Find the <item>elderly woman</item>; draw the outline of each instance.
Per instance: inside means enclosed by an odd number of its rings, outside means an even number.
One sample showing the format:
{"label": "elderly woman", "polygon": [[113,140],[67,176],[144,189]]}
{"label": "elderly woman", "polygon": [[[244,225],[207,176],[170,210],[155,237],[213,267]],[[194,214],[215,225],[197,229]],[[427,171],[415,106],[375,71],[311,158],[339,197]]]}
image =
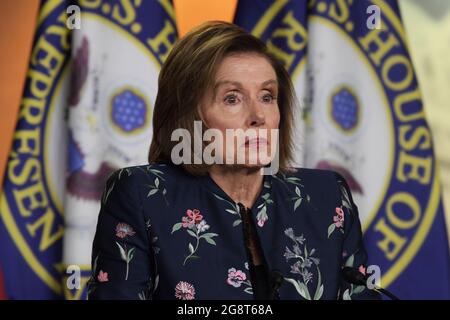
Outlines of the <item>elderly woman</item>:
{"label": "elderly woman", "polygon": [[[342,177],[331,171],[289,167],[292,155],[293,112],[295,97],[289,75],[261,41],[234,25],[221,22],[211,22],[196,28],[175,45],[162,68],[159,78],[159,89],[154,109],[153,128],[154,132],[149,154],[149,164],[121,169],[109,178],[104,192],[92,254],[92,275],[88,289],[89,299],[309,299],[370,298],[372,293],[363,286],[352,285],[343,280],[341,273],[343,265],[364,271],[366,260],[357,208],[353,202],[349,188]],[[203,139],[195,134],[195,121],[200,121],[203,128],[214,129],[225,137],[230,128],[240,132],[254,130],[256,136],[244,138],[243,143],[236,143],[239,134],[222,141],[216,136],[214,143],[220,142],[213,155],[213,163],[204,160],[193,146],[195,139]],[[189,150],[183,149],[182,156],[174,151],[179,143],[172,135],[178,128],[190,133]],[[279,170],[263,176],[260,169],[270,167],[273,161],[279,162]],[[200,140],[201,154],[210,143]],[[240,164],[236,159],[242,154],[246,156]],[[279,135],[262,134],[276,130]],[[264,149],[269,157],[261,156]]]}

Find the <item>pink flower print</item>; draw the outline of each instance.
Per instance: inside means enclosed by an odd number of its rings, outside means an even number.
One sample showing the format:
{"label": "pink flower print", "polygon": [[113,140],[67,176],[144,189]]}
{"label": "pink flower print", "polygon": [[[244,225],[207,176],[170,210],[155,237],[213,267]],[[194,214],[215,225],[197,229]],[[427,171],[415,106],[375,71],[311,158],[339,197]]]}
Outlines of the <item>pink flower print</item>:
{"label": "pink flower print", "polygon": [[343,235],[344,231],[343,227],[344,223],[344,212],[342,209],[342,207],[336,207],[335,210],[335,214],[333,217],[333,222],[329,225],[328,230],[328,238],[330,238],[331,234],[335,231],[336,227]]}
{"label": "pink flower print", "polygon": [[188,242],[189,253],[183,262],[184,266],[188,260],[192,258],[200,258],[196,253],[199,247],[200,243],[202,239],[206,242],[211,245],[217,245],[213,238],[214,237],[218,236],[218,234],[213,232],[203,233],[211,228],[203,218],[198,209],[192,209],[194,210],[186,209],[186,215],[182,217],[181,222],[175,223],[172,227],[172,234],[182,228],[186,228],[187,233],[191,236],[195,238],[195,243]]}
{"label": "pink flower print", "polygon": [[247,279],[246,274],[240,270],[236,270],[235,268],[230,268],[228,271],[228,277],[227,282],[230,286],[231,285],[236,288],[241,286],[241,283]]}
{"label": "pink flower print", "polygon": [[196,224],[200,222],[203,218],[203,217],[198,209],[190,210],[188,209],[186,213],[189,218]]}
{"label": "pink flower print", "polygon": [[268,217],[266,216],[264,217],[260,217],[262,218],[258,219],[257,224],[259,227],[263,227],[265,223],[268,219]]}
{"label": "pink flower print", "polygon": [[338,228],[342,228],[343,225],[341,220],[339,220],[339,217],[335,216],[333,217],[333,221],[336,227]]}
{"label": "pink flower print", "polygon": [[192,228],[194,225],[194,221],[190,220],[188,217],[182,217],[182,227],[185,228]]}
{"label": "pink flower print", "polygon": [[340,219],[341,218],[343,221],[344,219],[344,212],[341,207],[336,207],[335,212],[336,210],[336,212]]}
{"label": "pink flower print", "polygon": [[176,285],[175,290],[175,296],[177,299],[184,300],[191,300],[195,299],[195,289],[193,285],[187,282],[181,281]]}
{"label": "pink flower print", "polygon": [[343,210],[339,207],[336,207],[335,212],[336,210],[336,214],[333,218],[333,221],[336,227],[338,228],[342,228],[343,226],[344,218],[344,214]]}
{"label": "pink flower print", "polygon": [[120,238],[124,238],[127,236],[132,236],[136,233],[135,232],[131,226],[125,223],[118,223],[116,227],[116,236]]}
{"label": "pink flower print", "polygon": [[186,216],[184,217],[182,217],[182,226],[185,228],[191,228],[196,224],[198,224],[201,220],[202,222],[203,216],[199,213],[201,212],[197,209],[192,210],[188,209],[186,212]]}
{"label": "pink flower print", "polygon": [[108,277],[108,273],[101,270],[100,271],[97,277],[97,278],[99,282],[107,282],[109,281]]}
{"label": "pink flower print", "polygon": [[359,272],[365,275],[366,275],[366,268],[362,265],[360,265],[358,271],[359,269]]}

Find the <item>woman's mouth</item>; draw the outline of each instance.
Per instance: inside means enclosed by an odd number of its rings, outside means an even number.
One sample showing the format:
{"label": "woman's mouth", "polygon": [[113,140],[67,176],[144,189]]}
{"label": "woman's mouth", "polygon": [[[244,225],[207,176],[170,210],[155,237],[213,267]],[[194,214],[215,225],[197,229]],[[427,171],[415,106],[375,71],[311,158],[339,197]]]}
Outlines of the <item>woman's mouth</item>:
{"label": "woman's mouth", "polygon": [[246,139],[245,143],[244,144],[245,147],[253,147],[260,148],[266,146],[267,146],[267,139],[259,137],[259,138]]}

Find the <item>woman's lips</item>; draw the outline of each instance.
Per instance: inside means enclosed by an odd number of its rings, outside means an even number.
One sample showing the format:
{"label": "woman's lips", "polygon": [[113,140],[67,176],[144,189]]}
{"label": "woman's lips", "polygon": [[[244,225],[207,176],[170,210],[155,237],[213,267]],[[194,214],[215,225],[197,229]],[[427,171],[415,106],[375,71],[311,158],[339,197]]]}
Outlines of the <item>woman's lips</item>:
{"label": "woman's lips", "polygon": [[245,143],[244,144],[245,147],[258,147],[258,148],[263,146],[267,146],[267,140],[264,138],[253,138],[251,139],[246,139]]}

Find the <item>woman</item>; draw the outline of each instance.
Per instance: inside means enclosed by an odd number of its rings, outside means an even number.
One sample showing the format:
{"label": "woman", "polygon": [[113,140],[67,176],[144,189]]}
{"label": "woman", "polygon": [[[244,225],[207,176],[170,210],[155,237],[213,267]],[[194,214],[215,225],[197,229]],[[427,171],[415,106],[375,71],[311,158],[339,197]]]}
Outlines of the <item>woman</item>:
{"label": "woman", "polygon": [[[183,38],[175,45],[162,68],[159,78],[159,89],[154,109],[153,128],[154,132],[149,155],[149,165],[125,168],[116,172],[109,178],[103,197],[93,249],[92,277],[88,289],[90,299],[307,299],[371,298],[369,290],[346,283],[340,275],[344,265],[365,270],[366,254],[362,244],[360,221],[347,184],[342,177],[331,171],[288,168],[292,155],[292,117],[295,98],[289,75],[261,41],[234,25],[220,22],[211,22],[198,27]],[[188,141],[189,149],[177,154],[180,140],[172,141],[173,133],[180,130],[195,140],[195,121],[226,136],[227,130],[233,129],[240,133],[228,140],[220,141],[220,134],[210,141],[220,142],[212,155],[213,161],[200,161],[210,142],[202,142],[200,152]],[[271,167],[274,162],[279,162],[279,171],[270,175],[261,175],[261,168]],[[242,132],[252,130],[257,135],[237,143]],[[261,133],[278,131],[279,138]],[[244,162],[235,163],[239,155],[245,155]]]}

